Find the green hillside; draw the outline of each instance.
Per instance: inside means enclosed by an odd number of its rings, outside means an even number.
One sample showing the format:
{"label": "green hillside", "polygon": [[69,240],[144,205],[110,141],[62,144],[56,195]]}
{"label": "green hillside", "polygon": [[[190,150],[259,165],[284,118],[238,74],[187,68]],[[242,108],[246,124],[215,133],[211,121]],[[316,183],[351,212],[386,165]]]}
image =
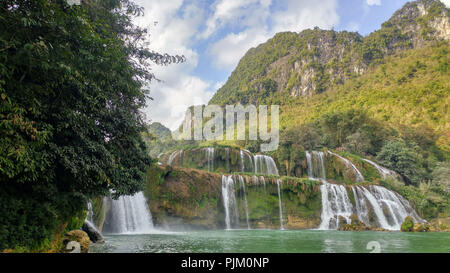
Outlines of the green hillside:
{"label": "green hillside", "polygon": [[[280,121],[281,129],[280,148],[272,154],[282,166],[286,162],[300,160],[297,155],[306,150],[326,148],[374,158],[401,174],[409,184],[417,185],[434,181],[443,185],[449,185],[448,177],[440,180],[436,174],[448,173],[450,153],[450,117],[449,112],[450,94],[449,51],[449,10],[439,1],[421,0],[408,3],[383,24],[381,29],[365,37],[356,33],[328,31],[319,29],[307,30],[300,33],[279,33],[267,42],[249,50],[223,87],[217,91],[209,104],[279,104],[281,111]],[[251,142],[237,143],[253,151],[259,146]]]}

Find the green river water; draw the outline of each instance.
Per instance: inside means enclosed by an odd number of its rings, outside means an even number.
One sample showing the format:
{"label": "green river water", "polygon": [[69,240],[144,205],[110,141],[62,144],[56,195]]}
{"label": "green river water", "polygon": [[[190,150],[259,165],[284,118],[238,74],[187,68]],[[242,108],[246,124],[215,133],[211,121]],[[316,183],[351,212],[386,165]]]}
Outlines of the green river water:
{"label": "green river water", "polygon": [[245,253],[367,253],[378,250],[382,253],[450,253],[450,233],[413,233],[391,232],[353,232],[306,230],[219,230],[213,231],[163,232],[157,232],[153,234],[105,235],[106,244],[95,244],[91,247],[90,252],[146,253]]}

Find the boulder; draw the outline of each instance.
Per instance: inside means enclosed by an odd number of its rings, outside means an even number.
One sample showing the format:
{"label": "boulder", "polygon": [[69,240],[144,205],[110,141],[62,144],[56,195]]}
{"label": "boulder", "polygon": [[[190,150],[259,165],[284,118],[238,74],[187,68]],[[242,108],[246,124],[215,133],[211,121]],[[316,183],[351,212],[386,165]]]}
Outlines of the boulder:
{"label": "boulder", "polygon": [[85,232],[81,230],[74,230],[68,232],[64,235],[62,252],[65,253],[87,253],[89,249],[90,244],[90,240],[88,234]]}
{"label": "boulder", "polygon": [[420,223],[415,223],[413,227],[413,231],[416,232],[421,232],[425,231],[424,226]]}
{"label": "boulder", "polygon": [[104,240],[101,233],[98,230],[93,224],[86,220],[83,225],[82,228],[83,231],[87,233],[90,239],[93,243],[104,243]]}
{"label": "boulder", "polygon": [[406,232],[413,232],[414,230],[414,222],[412,217],[408,216],[408,218],[407,216],[401,226],[401,231]]}

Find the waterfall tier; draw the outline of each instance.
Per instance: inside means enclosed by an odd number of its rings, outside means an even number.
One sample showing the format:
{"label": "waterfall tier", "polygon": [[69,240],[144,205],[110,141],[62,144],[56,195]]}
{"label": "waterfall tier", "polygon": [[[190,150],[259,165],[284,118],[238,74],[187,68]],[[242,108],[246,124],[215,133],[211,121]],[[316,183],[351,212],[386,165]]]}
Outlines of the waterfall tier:
{"label": "waterfall tier", "polygon": [[231,173],[236,172],[241,172],[263,174],[277,175],[279,174],[277,166],[274,160],[270,156],[264,155],[254,155],[248,151],[230,147],[220,148],[215,148],[210,147],[206,148],[202,148],[187,150],[176,151],[169,154],[162,155],[159,160],[170,166],[174,166],[199,169],[211,172]]}
{"label": "waterfall tier", "polygon": [[111,204],[110,210],[108,211],[103,229],[104,233],[114,233],[123,234],[132,233],[141,234],[150,233],[154,230],[153,226],[152,217],[145,198],[142,191],[132,196],[122,196],[117,200],[110,200]]}
{"label": "waterfall tier", "polygon": [[[398,194],[383,187],[374,185],[366,186],[346,186],[329,183],[326,179],[325,174],[324,153],[320,152],[306,152],[309,178],[323,182],[321,188],[322,202],[322,208],[321,223],[318,229],[338,229],[342,223],[351,223],[350,216],[354,213],[362,223],[368,226],[377,227],[390,230],[400,230],[402,223],[407,216],[411,216],[416,222],[423,221],[414,210],[406,199]],[[364,177],[354,164],[350,160],[329,151],[330,155],[338,157],[341,160],[354,171],[358,181],[363,181]],[[348,187],[352,191],[354,202],[354,206],[351,202],[347,191]],[[377,169],[381,172],[388,174],[388,170],[377,165]],[[375,166],[377,163],[365,161]]]}

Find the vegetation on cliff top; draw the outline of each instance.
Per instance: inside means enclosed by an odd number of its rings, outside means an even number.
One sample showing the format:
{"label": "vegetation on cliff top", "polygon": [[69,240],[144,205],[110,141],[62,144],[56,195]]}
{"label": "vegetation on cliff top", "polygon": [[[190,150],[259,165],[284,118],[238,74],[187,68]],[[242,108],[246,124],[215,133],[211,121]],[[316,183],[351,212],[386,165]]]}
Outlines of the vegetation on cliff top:
{"label": "vegetation on cliff top", "polygon": [[144,47],[145,30],[134,26],[130,18],[142,14],[142,9],[127,0],[97,1],[82,1],[81,5],[69,6],[66,1],[55,1],[45,0],[27,1],[5,0],[0,5],[0,117],[0,213],[2,217],[0,224],[0,249],[22,247],[36,249],[49,240],[56,231],[86,206],[86,197],[105,195],[111,190],[117,195],[135,193],[143,188],[147,166],[152,163],[140,134],[145,129],[140,110],[144,105],[149,91],[143,88],[146,82],[154,77],[149,68],[150,63],[164,64],[182,61],[182,57],[174,57],[151,52]]}

